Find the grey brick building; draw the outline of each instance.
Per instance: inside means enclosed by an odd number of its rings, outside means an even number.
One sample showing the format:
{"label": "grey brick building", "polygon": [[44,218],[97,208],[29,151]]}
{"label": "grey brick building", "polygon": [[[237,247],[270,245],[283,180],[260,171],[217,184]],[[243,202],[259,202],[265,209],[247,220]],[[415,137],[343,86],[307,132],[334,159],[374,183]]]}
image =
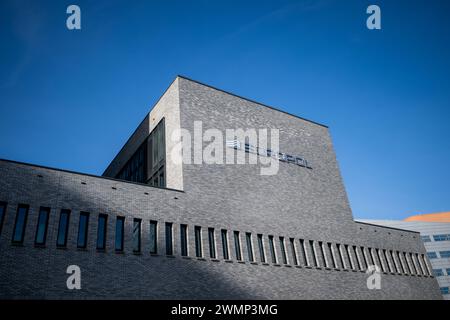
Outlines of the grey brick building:
{"label": "grey brick building", "polygon": [[[177,77],[100,177],[0,159],[0,298],[28,298],[63,299],[82,298],[215,299],[441,299],[439,287],[431,272],[425,249],[418,233],[409,231],[354,222],[327,127],[182,77]],[[174,133],[181,128],[194,132],[194,122],[202,121],[203,129],[279,128],[279,150],[286,153],[276,175],[265,176],[260,174],[261,164],[192,164],[174,161],[174,151],[179,141]],[[81,270],[81,290],[69,290],[66,285],[68,265],[78,265]],[[368,290],[366,270],[369,264],[381,267],[381,289]],[[308,161],[301,161],[288,155],[300,155]]]}

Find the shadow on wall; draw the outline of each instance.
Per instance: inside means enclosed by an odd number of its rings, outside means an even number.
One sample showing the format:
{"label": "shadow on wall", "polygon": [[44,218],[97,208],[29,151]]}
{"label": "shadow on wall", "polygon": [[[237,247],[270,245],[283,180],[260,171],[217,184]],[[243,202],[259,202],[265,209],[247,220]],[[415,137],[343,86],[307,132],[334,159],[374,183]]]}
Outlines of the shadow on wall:
{"label": "shadow on wall", "polygon": [[[115,181],[57,172],[37,167],[19,166],[0,161],[0,200],[9,202],[0,236],[0,298],[5,299],[134,299],[250,299],[259,297],[250,291],[246,285],[233,280],[233,273],[240,272],[244,273],[249,272],[248,266],[193,258],[169,257],[163,255],[150,255],[148,249],[148,224],[151,216],[142,217],[142,247],[142,253],[132,253],[132,229],[133,217],[126,214],[124,252],[116,252],[114,248],[116,215],[119,212],[131,212],[140,204],[128,198],[116,208],[112,205],[114,194],[106,195],[94,192],[90,193],[81,187],[80,179],[84,180],[95,189],[98,185],[117,184]],[[30,205],[23,244],[12,244],[11,242],[18,203]],[[34,241],[40,206],[47,206],[51,208],[46,242],[46,246],[35,246]],[[71,214],[66,248],[56,248],[60,209],[70,209]],[[108,213],[107,246],[105,251],[96,251],[97,231],[97,221],[99,213]],[[77,237],[80,210],[90,212],[88,231],[88,244],[86,249],[77,248]],[[81,290],[68,290],[66,283],[69,276],[66,272],[68,265],[78,265],[81,271]],[[170,192],[148,188],[148,192]],[[159,245],[163,240],[159,231]],[[179,244],[174,240],[174,247]],[[148,187],[135,186],[142,189]]]}

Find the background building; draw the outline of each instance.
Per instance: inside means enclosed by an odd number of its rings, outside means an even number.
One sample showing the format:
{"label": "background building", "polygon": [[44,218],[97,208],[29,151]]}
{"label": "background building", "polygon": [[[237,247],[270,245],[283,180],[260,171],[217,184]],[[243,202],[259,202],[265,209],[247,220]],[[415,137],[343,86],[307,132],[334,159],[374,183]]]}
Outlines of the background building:
{"label": "background building", "polygon": [[426,248],[428,257],[430,260],[434,275],[437,279],[441,292],[445,300],[450,300],[450,295],[449,291],[450,285],[450,211],[443,213],[425,214],[412,216],[407,218],[403,221],[383,220],[357,220],[360,221],[385,226],[405,229],[420,232],[421,236]]}
{"label": "background building", "polygon": [[[328,127],[182,77],[177,77],[128,140],[101,177],[4,160],[0,160],[0,212],[1,216],[0,245],[0,298],[94,298],[217,299],[442,299],[422,242],[417,232],[371,225],[354,221],[336,159]],[[194,164],[174,162],[172,151],[178,142],[171,137],[180,127],[193,133],[196,120],[203,122],[203,130],[214,129],[278,128],[280,136],[279,151],[285,153],[275,176],[260,175],[261,165]],[[376,264],[382,272],[380,290],[368,290],[366,268]],[[81,290],[67,290],[68,265],[78,265],[81,270]],[[288,155],[298,155],[308,161],[308,165]],[[244,148],[232,151],[237,154],[247,152]]]}

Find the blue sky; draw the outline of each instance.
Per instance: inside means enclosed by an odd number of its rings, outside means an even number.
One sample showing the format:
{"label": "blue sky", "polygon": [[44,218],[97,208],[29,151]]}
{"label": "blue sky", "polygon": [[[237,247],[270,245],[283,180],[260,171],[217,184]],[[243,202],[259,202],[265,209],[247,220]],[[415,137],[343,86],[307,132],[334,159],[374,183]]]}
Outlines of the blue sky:
{"label": "blue sky", "polygon": [[[450,136],[448,124],[450,119],[450,1],[427,1],[260,1],[118,1],[43,1],[1,0],[0,5],[0,158],[15,160],[95,174],[100,174],[176,75],[180,74],[313,120],[329,125],[354,216],[359,218],[400,219],[412,214],[450,210]],[[82,14],[82,31],[69,31],[66,27],[66,7],[71,4],[80,5]],[[381,7],[382,30],[368,30],[366,9],[372,3]]]}

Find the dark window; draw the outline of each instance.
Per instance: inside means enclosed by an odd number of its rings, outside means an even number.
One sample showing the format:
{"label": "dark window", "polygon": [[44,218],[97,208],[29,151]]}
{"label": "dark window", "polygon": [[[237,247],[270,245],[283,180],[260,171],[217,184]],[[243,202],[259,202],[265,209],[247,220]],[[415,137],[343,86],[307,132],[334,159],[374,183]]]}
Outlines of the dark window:
{"label": "dark window", "polygon": [[314,264],[312,265],[314,266],[318,266],[318,264],[316,252],[314,245],[314,241],[312,240],[309,241],[309,242],[312,256]]}
{"label": "dark window", "polygon": [[181,250],[181,255],[183,256],[187,256],[188,254],[188,250],[187,231],[187,225],[183,224],[182,224],[180,226],[180,232]]}
{"label": "dark window", "polygon": [[4,202],[0,202],[0,235],[1,233],[3,224],[5,215],[6,215],[6,208],[7,204]]}
{"label": "dark window", "polygon": [[172,223],[165,222],[165,228],[166,246],[166,255],[173,255],[173,246],[172,227]]}
{"label": "dark window", "polygon": [[303,263],[305,266],[309,266],[309,261],[306,252],[305,243],[306,242],[302,239],[299,240],[300,244],[300,250],[303,261]]}
{"label": "dark window", "polygon": [[136,217],[133,221],[133,252],[137,253],[141,252],[141,219],[136,219]]}
{"label": "dark window", "polygon": [[68,232],[69,228],[70,214],[70,210],[64,209],[62,209],[60,213],[59,225],[58,227],[57,242],[57,246],[60,247],[65,247],[67,243]]}
{"label": "dark window", "polygon": [[263,235],[261,234],[259,234],[257,235],[258,243],[259,250],[261,262],[264,263],[266,262],[264,246],[263,241]]}
{"label": "dark window", "polygon": [[366,268],[368,268],[369,264],[367,260],[364,247],[360,247],[364,263]]}
{"label": "dark window", "polygon": [[323,242],[319,241],[318,244],[321,254],[321,265],[325,267],[329,267],[328,266],[326,262],[325,251],[324,252]]}
{"label": "dark window", "polygon": [[50,211],[50,208],[45,207],[41,207],[39,213],[36,232],[35,239],[35,244],[38,245],[45,245],[46,242],[48,223]]}
{"label": "dark window", "polygon": [[223,249],[223,255],[225,260],[227,260],[229,259],[228,242],[227,235],[227,231],[225,230],[221,230],[222,245]]}
{"label": "dark window", "polygon": [[351,267],[352,270],[355,270],[355,267],[354,262],[352,258],[351,249],[352,248],[347,245],[344,245]]}
{"label": "dark window", "polygon": [[124,231],[125,217],[117,217],[116,221],[115,240],[115,250],[118,252],[120,252],[124,250]]}
{"label": "dark window", "polygon": [[98,217],[97,237],[97,249],[102,250],[106,249],[106,243],[107,223],[107,215],[105,214],[100,214]]}
{"label": "dark window", "polygon": [[269,235],[268,237],[269,241],[269,247],[272,260],[272,263],[276,264],[277,263],[277,259],[276,254],[274,243],[273,236]]}
{"label": "dark window", "polygon": [[246,241],[247,245],[248,257],[249,261],[253,262],[254,260],[253,252],[252,239],[251,233],[246,233]]}
{"label": "dark window", "polygon": [[283,264],[288,264],[288,262],[285,248],[284,237],[279,237],[280,244],[280,248],[283,262]]}
{"label": "dark window", "polygon": [[297,256],[295,245],[295,240],[294,238],[290,238],[290,243],[291,251],[293,259],[294,265],[298,265],[298,261]]}
{"label": "dark window", "polygon": [[163,118],[153,130],[149,136],[147,143],[149,150],[150,150],[149,155],[150,159],[149,160],[149,173],[148,177],[150,178],[148,183],[154,186],[165,187],[166,183],[165,174],[165,129],[164,120]]}
{"label": "dark window", "polygon": [[332,265],[333,268],[337,268],[337,265],[334,254],[333,253],[332,243],[328,243],[328,249],[330,253],[331,257]]}
{"label": "dark window", "polygon": [[150,240],[150,253],[153,254],[157,254],[157,221],[150,221],[150,232],[149,236]]}
{"label": "dark window", "polygon": [[79,248],[85,248],[87,247],[88,229],[89,217],[89,213],[85,212],[80,212],[78,233],[77,246]]}
{"label": "dark window", "polygon": [[215,239],[214,228],[208,228],[208,235],[209,243],[210,257],[212,258],[216,258],[216,254]]}
{"label": "dark window", "polygon": [[357,247],[355,246],[353,246],[353,250],[355,259],[357,263],[358,269],[361,270],[363,269],[360,262],[358,258]]}
{"label": "dark window", "polygon": [[238,260],[242,260],[241,250],[240,241],[240,235],[238,231],[234,231],[234,239],[235,249],[236,259]]}
{"label": "dark window", "polygon": [[344,258],[343,256],[341,244],[337,244],[338,257],[339,257],[340,264],[343,269],[346,269],[346,265],[344,263]]}
{"label": "dark window", "polygon": [[27,205],[19,205],[17,211],[17,213],[15,221],[14,229],[12,241],[15,243],[23,243],[25,232],[28,215],[29,206]]}
{"label": "dark window", "polygon": [[195,241],[196,257],[201,257],[203,256],[202,249],[202,244],[201,231],[201,227],[199,226],[195,226]]}
{"label": "dark window", "polygon": [[146,179],[147,159],[146,154],[147,156],[147,141],[145,141],[131,157],[116,177],[116,178],[124,180],[142,183],[146,183]]}

